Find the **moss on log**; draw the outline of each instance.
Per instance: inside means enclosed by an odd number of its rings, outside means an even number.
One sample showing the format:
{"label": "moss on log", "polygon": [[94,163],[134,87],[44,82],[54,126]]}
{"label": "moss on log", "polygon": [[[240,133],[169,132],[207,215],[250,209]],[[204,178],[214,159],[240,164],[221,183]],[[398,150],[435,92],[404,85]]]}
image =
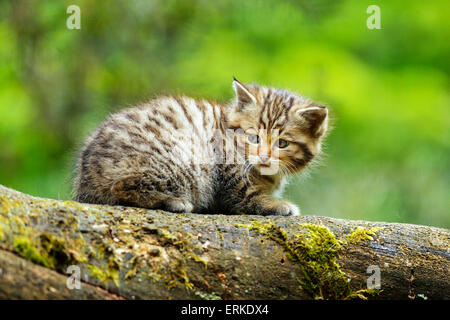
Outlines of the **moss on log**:
{"label": "moss on log", "polygon": [[[445,229],[407,224],[354,221],[312,216],[290,217],[233,216],[219,215],[175,214],[162,211],[125,207],[81,204],[73,201],[59,201],[34,197],[0,186],[0,298],[45,299],[49,298],[84,299],[354,299],[450,299],[450,231]],[[371,274],[367,272],[369,266],[376,266],[381,272],[379,289],[367,289],[366,283]],[[68,266],[78,266],[82,283],[80,289],[69,289],[66,285],[68,277],[74,277]]]}

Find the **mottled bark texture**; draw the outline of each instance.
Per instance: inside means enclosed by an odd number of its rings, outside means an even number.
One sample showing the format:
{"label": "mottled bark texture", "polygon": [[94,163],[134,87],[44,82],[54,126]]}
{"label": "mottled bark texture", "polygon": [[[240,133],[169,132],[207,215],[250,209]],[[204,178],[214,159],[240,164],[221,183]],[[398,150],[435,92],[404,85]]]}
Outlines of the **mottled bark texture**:
{"label": "mottled bark texture", "polygon": [[[424,299],[450,299],[450,239],[450,230],[406,224],[356,221],[311,216],[289,217],[225,216],[213,211],[211,215],[175,214],[161,211],[115,206],[88,205],[70,201],[59,201],[34,197],[0,186],[0,298],[41,299],[308,299],[316,298]],[[367,279],[373,274],[366,270],[371,265],[380,270],[380,290],[366,290]],[[81,289],[69,289],[66,283],[76,279],[78,269],[69,266],[79,266]]]}

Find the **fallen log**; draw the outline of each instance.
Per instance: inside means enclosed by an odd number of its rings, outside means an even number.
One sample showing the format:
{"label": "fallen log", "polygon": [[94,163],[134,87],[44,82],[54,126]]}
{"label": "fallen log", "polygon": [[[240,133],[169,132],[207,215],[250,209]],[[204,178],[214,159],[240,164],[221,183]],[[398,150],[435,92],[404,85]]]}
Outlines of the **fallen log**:
{"label": "fallen log", "polygon": [[211,215],[177,214],[156,210],[125,207],[81,204],[73,201],[60,201],[34,197],[0,186],[0,298],[5,299],[334,299],[450,299],[450,230],[432,227],[394,223],[355,221],[313,216],[287,217],[266,217],[245,215],[227,216],[211,211]]}

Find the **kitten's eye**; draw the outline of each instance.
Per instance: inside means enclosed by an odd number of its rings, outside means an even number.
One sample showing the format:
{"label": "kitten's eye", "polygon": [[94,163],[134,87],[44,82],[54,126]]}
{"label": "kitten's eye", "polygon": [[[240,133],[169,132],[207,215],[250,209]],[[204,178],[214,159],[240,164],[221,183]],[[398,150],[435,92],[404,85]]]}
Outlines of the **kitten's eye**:
{"label": "kitten's eye", "polygon": [[260,137],[258,135],[254,134],[249,134],[248,137],[248,141],[253,144],[259,144],[260,140]]}
{"label": "kitten's eye", "polygon": [[285,140],[281,139],[280,139],[276,142],[276,146],[281,149],[284,148],[286,148],[289,144],[289,142]]}

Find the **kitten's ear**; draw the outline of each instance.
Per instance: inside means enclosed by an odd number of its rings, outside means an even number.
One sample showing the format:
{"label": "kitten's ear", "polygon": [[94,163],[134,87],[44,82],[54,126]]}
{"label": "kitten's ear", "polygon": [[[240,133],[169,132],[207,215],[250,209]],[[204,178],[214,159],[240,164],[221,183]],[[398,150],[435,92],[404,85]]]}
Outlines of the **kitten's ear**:
{"label": "kitten's ear", "polygon": [[233,88],[235,92],[239,110],[243,110],[245,106],[249,105],[250,104],[256,104],[256,99],[247,87],[242,83],[235,78],[233,78]]}
{"label": "kitten's ear", "polygon": [[299,123],[299,125],[307,129],[308,132],[314,137],[319,137],[323,135],[326,131],[328,126],[328,112],[327,107],[318,105],[312,105],[305,108],[301,108],[295,111],[296,118]]}

